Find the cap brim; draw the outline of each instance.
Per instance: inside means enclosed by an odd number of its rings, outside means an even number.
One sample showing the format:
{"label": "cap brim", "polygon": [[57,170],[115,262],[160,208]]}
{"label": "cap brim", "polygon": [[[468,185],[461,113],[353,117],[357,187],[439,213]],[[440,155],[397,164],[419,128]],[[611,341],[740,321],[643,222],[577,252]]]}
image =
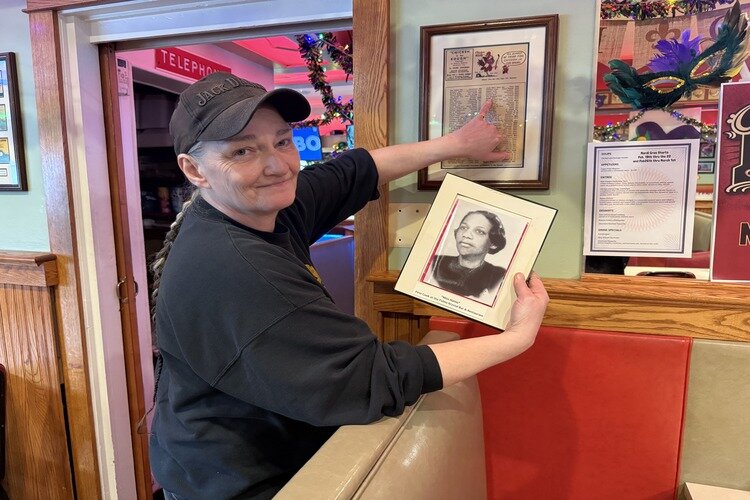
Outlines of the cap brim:
{"label": "cap brim", "polygon": [[296,122],[304,120],[309,116],[311,110],[309,102],[301,93],[291,89],[276,89],[261,96],[248,98],[235,103],[220,114],[206,127],[196,140],[222,140],[227,139],[241,132],[249,122],[257,109],[262,105],[269,105],[278,111],[282,118],[288,122]]}

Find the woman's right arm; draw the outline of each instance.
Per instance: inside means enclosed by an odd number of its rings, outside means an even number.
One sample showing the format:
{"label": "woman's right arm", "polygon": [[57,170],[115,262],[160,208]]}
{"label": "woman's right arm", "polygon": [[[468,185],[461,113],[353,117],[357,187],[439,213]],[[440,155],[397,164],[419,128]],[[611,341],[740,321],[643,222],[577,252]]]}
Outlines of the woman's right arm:
{"label": "woman's right arm", "polygon": [[549,299],[542,282],[536,273],[532,273],[527,286],[522,273],[516,273],[513,283],[517,298],[512,307],[510,322],[503,333],[445,343],[430,345],[436,357],[442,373],[443,386],[447,386],[472,376],[487,368],[508,360],[522,353],[533,344],[543,318]]}

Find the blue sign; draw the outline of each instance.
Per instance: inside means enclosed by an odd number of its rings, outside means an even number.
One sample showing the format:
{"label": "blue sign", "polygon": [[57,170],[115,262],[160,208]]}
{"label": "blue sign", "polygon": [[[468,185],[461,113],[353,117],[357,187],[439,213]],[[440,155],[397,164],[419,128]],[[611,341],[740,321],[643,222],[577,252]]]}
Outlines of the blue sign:
{"label": "blue sign", "polygon": [[300,155],[300,159],[306,161],[320,161],[323,159],[322,146],[318,127],[293,128],[293,141]]}
{"label": "blue sign", "polygon": [[347,125],[346,129],[347,145],[348,149],[354,149],[354,125]]}

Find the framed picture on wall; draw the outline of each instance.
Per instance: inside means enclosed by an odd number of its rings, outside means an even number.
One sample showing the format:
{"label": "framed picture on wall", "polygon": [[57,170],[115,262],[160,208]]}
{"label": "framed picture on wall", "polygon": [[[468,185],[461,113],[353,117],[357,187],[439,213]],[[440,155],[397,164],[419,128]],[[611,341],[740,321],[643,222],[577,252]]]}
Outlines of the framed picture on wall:
{"label": "framed picture on wall", "polygon": [[698,162],[698,173],[714,173],[715,169],[714,164],[715,166],[715,161],[704,161],[702,160]]}
{"label": "framed picture on wall", "polygon": [[699,159],[715,159],[716,143],[712,142],[700,142]]}
{"label": "framed picture on wall", "polygon": [[458,158],[436,163],[418,171],[418,189],[438,189],[447,174],[451,173],[493,188],[502,189],[549,189],[555,70],[557,47],[558,15],[514,19],[427,26],[421,27],[420,112],[420,140],[443,136],[459,128],[476,115],[487,100],[492,100],[492,107],[483,119],[497,127],[503,139],[497,150],[509,152],[510,159],[499,162],[487,162]]}
{"label": "framed picture on wall", "polygon": [[512,278],[518,271],[528,277],[557,212],[555,209],[497,191],[449,173],[443,182],[419,232],[418,236],[395,286],[396,290],[446,310],[503,330],[510,317],[510,310],[515,297]]}
{"label": "framed picture on wall", "polygon": [[0,191],[27,191],[19,100],[15,61],[15,56],[13,52],[0,53]]}

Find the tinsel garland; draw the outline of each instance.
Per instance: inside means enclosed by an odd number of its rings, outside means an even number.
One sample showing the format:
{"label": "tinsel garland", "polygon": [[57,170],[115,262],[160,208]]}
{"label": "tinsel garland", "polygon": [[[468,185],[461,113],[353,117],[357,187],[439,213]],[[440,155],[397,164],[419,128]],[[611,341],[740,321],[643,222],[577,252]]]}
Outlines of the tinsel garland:
{"label": "tinsel garland", "polygon": [[317,34],[317,38],[309,34],[295,36],[299,46],[299,52],[305,61],[309,71],[308,76],[314,89],[320,93],[326,110],[319,118],[299,122],[295,125],[300,127],[311,126],[320,126],[330,123],[334,118],[339,118],[345,123],[353,123],[353,102],[351,98],[345,103],[341,103],[341,96],[335,97],[322,66],[324,47],[333,62],[343,69],[349,79],[353,72],[352,55],[352,46],[346,45],[342,48],[338,46],[335,37],[331,32]]}
{"label": "tinsel garland", "polygon": [[[627,140],[627,127],[641,119],[645,111],[642,110],[632,117],[623,121],[600,126],[594,126],[593,138],[598,141],[607,142],[623,141]],[[671,116],[685,124],[694,126],[700,128],[701,137],[701,141],[712,143],[716,141],[716,133],[717,129],[715,125],[707,124],[693,118],[689,117],[671,108],[663,108],[662,111],[669,113]]]}
{"label": "tinsel garland", "polygon": [[601,0],[600,19],[627,18],[639,20],[680,15],[691,15],[716,9],[717,5],[731,4],[734,0],[653,0],[649,1],[631,0]]}

